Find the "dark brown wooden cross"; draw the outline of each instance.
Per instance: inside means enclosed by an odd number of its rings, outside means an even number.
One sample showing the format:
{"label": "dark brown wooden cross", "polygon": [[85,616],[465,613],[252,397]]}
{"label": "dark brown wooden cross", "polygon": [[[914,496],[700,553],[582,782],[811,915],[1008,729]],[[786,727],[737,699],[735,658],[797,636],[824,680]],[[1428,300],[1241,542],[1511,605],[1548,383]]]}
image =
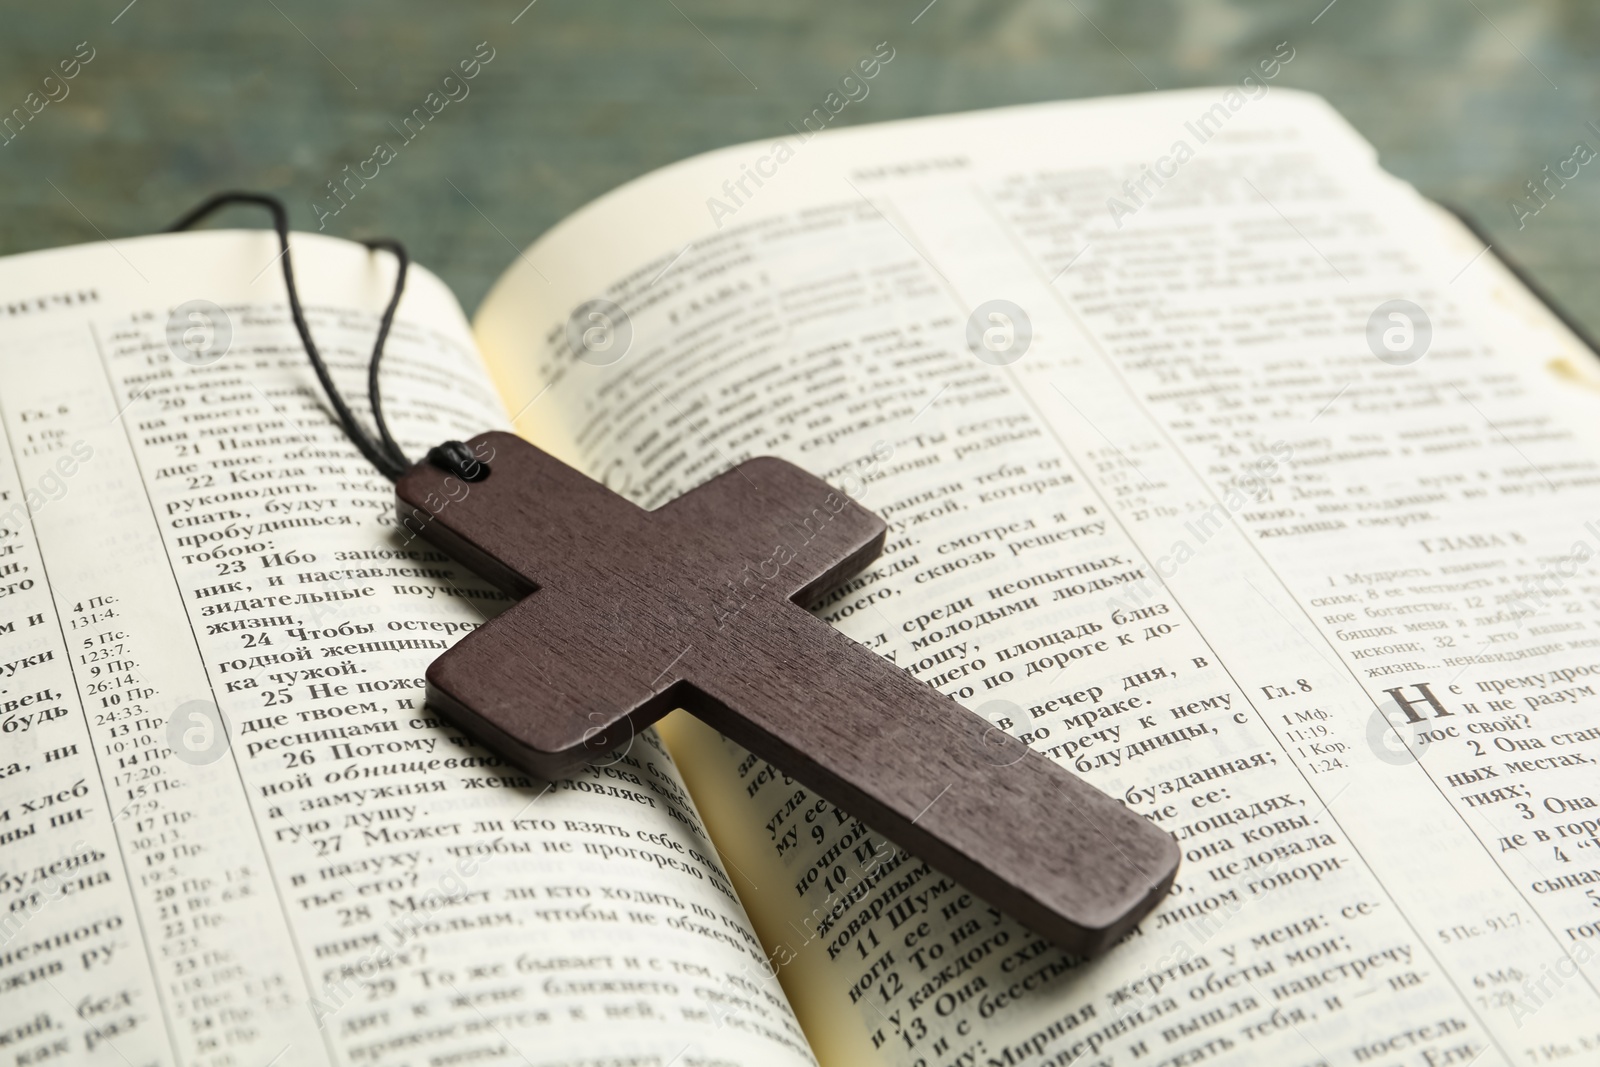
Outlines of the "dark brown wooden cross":
{"label": "dark brown wooden cross", "polygon": [[426,462],[415,465],[397,484],[402,520],[520,602],[437,658],[427,672],[429,702],[509,761],[545,778],[564,777],[680,706],[1070,952],[1090,957],[1112,945],[1168,893],[1179,854],[1171,836],[806,611],[881,553],[884,521],[802,469],[775,458],[750,459],[654,511],[644,510],[512,434],[488,433],[468,442],[477,455],[490,458],[487,478],[470,484]]}

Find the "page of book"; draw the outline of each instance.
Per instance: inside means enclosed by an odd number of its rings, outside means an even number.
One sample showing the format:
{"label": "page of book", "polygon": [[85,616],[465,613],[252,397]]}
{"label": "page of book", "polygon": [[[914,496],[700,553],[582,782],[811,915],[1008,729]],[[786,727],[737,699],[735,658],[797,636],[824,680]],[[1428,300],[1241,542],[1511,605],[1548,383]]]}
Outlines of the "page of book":
{"label": "page of book", "polygon": [[[669,755],[649,732],[568,781],[536,782],[477,747],[422,706],[428,661],[505,606],[505,596],[394,525],[394,493],[335,426],[288,316],[274,236],[257,231],[148,238],[0,259],[0,879],[0,1061],[19,1064],[310,1065],[509,1063],[814,1063]],[[409,453],[506,423],[454,299],[432,275],[413,269],[384,363],[385,410]],[[348,242],[295,237],[295,265],[313,333],[349,397],[363,399],[366,359],[393,281],[393,261]]]}
{"label": "page of book", "polygon": [[[674,746],[815,1051],[824,1064],[1500,1064],[1591,1060],[1600,1048],[1600,774],[1594,674],[1600,670],[1600,475],[1595,394],[1546,372],[1590,360],[1459,228],[1378,166],[1372,150],[1324,102],[1255,80],[1233,87],[1024,108],[785,138],[703,156],[620,189],[560,225],[516,263],[480,312],[476,332],[521,428],[651,507],[752,454],[777,453],[833,481],[890,521],[886,553],[819,614],[895,662],[1175,834],[1186,855],[1169,900],[1104,959],[1075,962],[788,779],[692,722],[675,727]],[[1004,791],[1007,744],[994,744],[995,788]],[[1040,810],[1016,818],[1066,822],[1072,810]]]}

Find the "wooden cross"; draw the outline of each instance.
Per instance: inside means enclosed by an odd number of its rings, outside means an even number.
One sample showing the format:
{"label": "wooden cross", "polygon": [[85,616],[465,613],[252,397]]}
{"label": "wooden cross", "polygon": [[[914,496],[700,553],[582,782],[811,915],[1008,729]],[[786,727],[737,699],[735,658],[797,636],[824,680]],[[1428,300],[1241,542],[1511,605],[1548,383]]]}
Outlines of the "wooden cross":
{"label": "wooden cross", "polygon": [[750,459],[654,511],[646,511],[512,434],[488,432],[468,442],[476,455],[490,458],[487,477],[471,484],[428,463],[416,464],[397,484],[401,520],[520,602],[436,658],[427,672],[428,701],[509,761],[544,778],[564,777],[679,706],[1070,952],[1090,957],[1112,945],[1165,896],[1175,875],[1179,852],[1171,836],[806,611],[881,553],[884,521],[799,467],[775,458]]}

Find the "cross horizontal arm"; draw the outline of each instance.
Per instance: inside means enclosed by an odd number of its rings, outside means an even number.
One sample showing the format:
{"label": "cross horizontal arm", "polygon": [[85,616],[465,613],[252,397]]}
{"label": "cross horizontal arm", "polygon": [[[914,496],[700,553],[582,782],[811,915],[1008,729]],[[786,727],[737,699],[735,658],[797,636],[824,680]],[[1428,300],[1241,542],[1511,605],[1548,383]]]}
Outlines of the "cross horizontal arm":
{"label": "cross horizontal arm", "polygon": [[[577,605],[559,590],[545,588],[473,632],[435,659],[427,671],[427,702],[511,762],[548,780],[568,776],[653,724],[681,703],[665,656],[644,653],[624,603]],[[588,625],[574,625],[575,615]]]}
{"label": "cross horizontal arm", "polygon": [[883,520],[828,483],[797,466],[775,457],[758,457],[744,461],[650,513],[657,524],[702,539],[718,557],[741,560],[746,567],[720,576],[736,597],[758,593],[792,600],[807,608],[856,574],[881,552],[887,527]]}

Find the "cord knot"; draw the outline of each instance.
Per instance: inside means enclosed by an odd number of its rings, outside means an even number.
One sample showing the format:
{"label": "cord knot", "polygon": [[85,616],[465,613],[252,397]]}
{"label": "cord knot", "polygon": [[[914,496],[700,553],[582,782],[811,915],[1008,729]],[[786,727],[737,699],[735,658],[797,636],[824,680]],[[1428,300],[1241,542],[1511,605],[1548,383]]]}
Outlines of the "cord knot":
{"label": "cord knot", "polygon": [[477,458],[466,443],[458,440],[450,440],[433,447],[426,455],[427,462],[469,483],[481,481],[489,476],[490,470],[488,465]]}

